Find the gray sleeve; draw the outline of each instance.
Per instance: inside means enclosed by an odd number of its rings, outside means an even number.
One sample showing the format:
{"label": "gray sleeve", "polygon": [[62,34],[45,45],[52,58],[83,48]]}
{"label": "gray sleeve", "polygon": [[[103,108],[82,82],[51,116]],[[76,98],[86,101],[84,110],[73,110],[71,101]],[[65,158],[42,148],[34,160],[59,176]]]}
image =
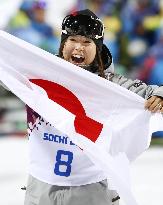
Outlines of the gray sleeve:
{"label": "gray sleeve", "polygon": [[147,85],[141,81],[136,79],[137,80],[132,80],[125,77],[121,75],[112,73],[108,73],[107,75],[107,79],[114,83],[118,84],[135,93],[146,99],[148,99],[150,97],[155,95],[156,96],[163,97],[163,86],[159,86],[161,87],[154,85]]}
{"label": "gray sleeve", "polygon": [[10,91],[8,87],[1,82],[3,81],[0,81],[0,86],[4,87],[6,90]]}

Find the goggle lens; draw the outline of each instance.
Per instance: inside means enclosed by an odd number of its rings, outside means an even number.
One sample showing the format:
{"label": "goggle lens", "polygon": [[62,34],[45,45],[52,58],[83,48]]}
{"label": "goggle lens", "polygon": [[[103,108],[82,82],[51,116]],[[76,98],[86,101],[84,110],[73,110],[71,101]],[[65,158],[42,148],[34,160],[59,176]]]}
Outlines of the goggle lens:
{"label": "goggle lens", "polygon": [[103,37],[104,31],[104,27],[100,19],[95,18],[86,16],[84,15],[79,15],[75,16],[71,15],[67,17],[66,17],[63,22],[62,27],[62,32],[69,35],[83,35],[88,37],[89,38],[98,39]]}

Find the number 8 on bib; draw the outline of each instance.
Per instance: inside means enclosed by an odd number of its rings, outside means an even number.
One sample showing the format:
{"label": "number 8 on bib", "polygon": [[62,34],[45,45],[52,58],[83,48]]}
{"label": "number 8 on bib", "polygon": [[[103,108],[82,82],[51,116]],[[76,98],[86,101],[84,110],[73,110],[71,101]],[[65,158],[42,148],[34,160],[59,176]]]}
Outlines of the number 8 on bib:
{"label": "number 8 on bib", "polygon": [[[70,176],[71,172],[71,165],[73,158],[73,153],[69,151],[59,150],[58,149],[56,157],[56,161],[55,165],[54,172],[56,175],[63,176],[67,177]],[[66,155],[67,159],[68,160],[64,160],[63,157],[65,157]],[[64,168],[64,171],[60,170]]]}

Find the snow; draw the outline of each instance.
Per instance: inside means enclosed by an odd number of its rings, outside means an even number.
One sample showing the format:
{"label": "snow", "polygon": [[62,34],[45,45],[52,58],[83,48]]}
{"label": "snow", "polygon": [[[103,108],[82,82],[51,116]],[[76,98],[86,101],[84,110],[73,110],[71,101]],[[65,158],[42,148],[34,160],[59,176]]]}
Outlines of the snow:
{"label": "snow", "polygon": [[[27,171],[28,163],[28,143],[26,138],[14,137],[0,137],[0,205],[22,205],[24,200],[25,191],[21,190],[21,187],[26,186],[26,183],[28,175]],[[159,147],[152,147],[145,152],[132,164],[131,169],[132,182],[133,192],[137,200],[139,205],[154,205],[152,204],[162,205],[163,187],[163,148]],[[120,203],[123,204],[123,202]]]}

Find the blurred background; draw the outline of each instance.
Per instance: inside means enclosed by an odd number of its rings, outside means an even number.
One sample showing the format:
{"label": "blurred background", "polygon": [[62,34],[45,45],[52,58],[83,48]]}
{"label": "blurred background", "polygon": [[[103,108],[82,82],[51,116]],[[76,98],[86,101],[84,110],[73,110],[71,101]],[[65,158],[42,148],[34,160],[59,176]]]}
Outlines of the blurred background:
{"label": "blurred background", "polygon": [[[0,0],[0,29],[8,32],[53,54],[58,53],[59,43],[60,43],[61,23],[64,16],[76,10],[89,8],[99,16],[105,25],[105,43],[109,48],[113,56],[116,72],[133,79],[137,78],[149,84],[163,85],[163,0],[40,0],[36,1],[32,0]],[[17,205],[22,204],[24,193],[20,196],[19,192],[16,192],[17,188],[15,186],[16,182],[25,183],[26,169],[26,157],[27,153],[26,148],[26,114],[24,104],[4,88],[0,87],[0,180],[0,204],[5,205]],[[161,205],[163,193],[163,171],[163,153],[161,145],[163,145],[163,132],[158,132],[153,134],[151,148],[133,166],[133,176],[135,185],[134,189],[139,199],[144,205],[157,203]],[[12,167],[13,175],[6,170],[10,171],[11,163],[4,159],[11,159],[11,155],[13,159],[20,159],[12,161]],[[6,199],[6,195],[2,193],[5,193],[15,194],[16,197]],[[144,186],[140,187],[141,183],[144,178],[145,180]],[[6,183],[5,179],[9,179],[12,184]],[[7,189],[13,185],[9,193]],[[8,147],[9,152],[5,151]],[[152,162],[154,165],[151,170]],[[162,178],[162,185],[160,180]]]}

